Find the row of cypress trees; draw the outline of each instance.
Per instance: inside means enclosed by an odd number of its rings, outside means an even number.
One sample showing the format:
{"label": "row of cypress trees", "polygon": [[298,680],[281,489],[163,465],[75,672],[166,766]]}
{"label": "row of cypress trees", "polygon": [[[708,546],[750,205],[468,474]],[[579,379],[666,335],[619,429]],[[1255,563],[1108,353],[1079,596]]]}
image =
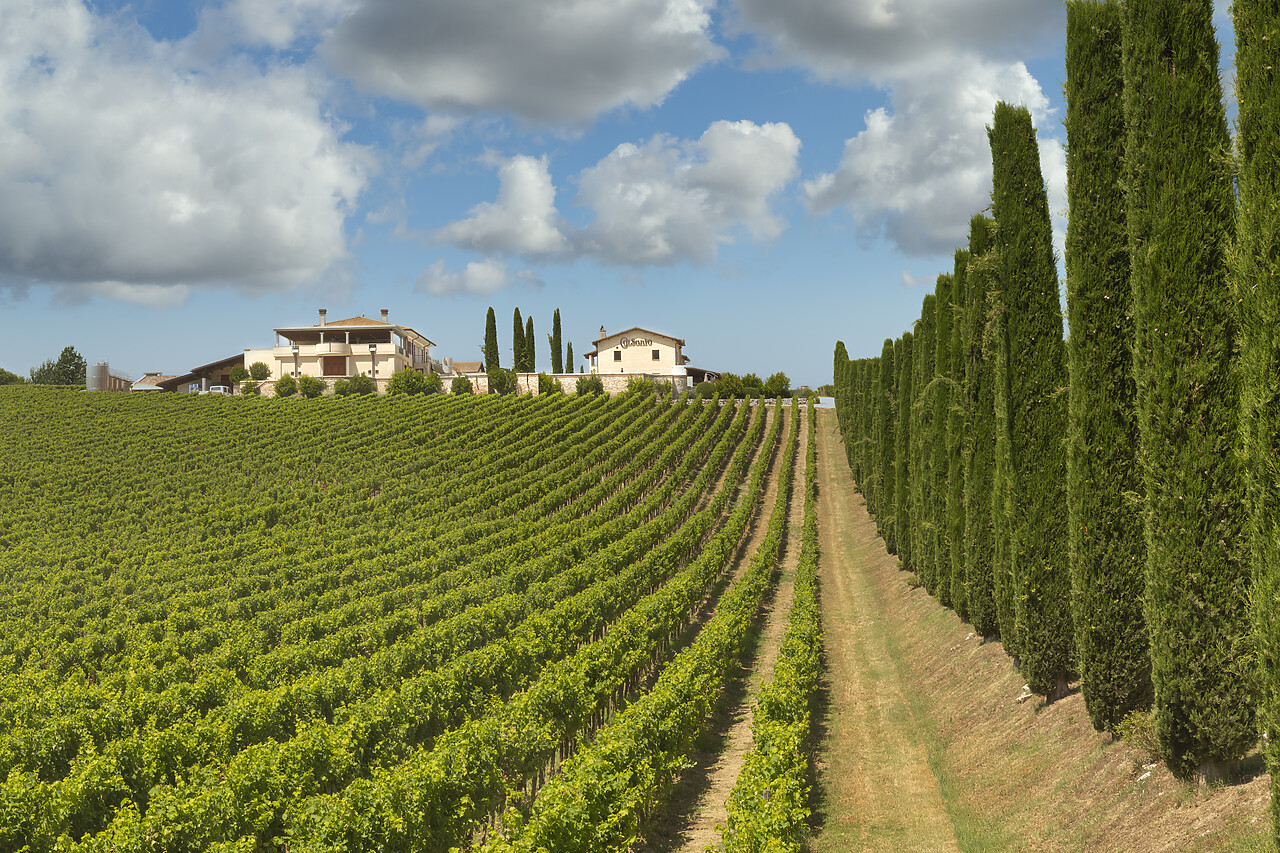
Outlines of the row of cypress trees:
{"label": "row of cypress trees", "polygon": [[1066,74],[1069,217],[1065,261],[1070,338],[1065,340],[1050,216],[1032,119],[1026,108],[997,104],[989,132],[993,170],[991,217],[974,216],[966,246],[923,301],[919,321],[872,359],[851,359],[842,342],[834,355],[837,410],[852,470],[889,547],[930,592],[989,637],[1000,637],[1035,693],[1057,698],[1076,673],[1094,726],[1112,731],[1131,711],[1151,708],[1162,750],[1175,774],[1214,777],[1255,743],[1262,724],[1278,804],[1280,800],[1280,259],[1280,0],[1236,0],[1238,131],[1233,152],[1222,100],[1210,0],[1069,0]]}

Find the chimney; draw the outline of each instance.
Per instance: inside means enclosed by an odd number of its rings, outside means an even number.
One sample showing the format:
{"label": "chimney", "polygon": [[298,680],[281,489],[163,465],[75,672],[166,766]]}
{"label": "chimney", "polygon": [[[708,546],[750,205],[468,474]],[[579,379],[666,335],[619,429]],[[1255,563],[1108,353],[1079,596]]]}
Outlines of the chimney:
{"label": "chimney", "polygon": [[389,314],[389,309],[381,309],[381,318],[382,322],[387,323],[390,321],[388,320]]}
{"label": "chimney", "polygon": [[321,308],[319,310],[319,325],[322,326],[326,325],[326,321],[327,309]]}
{"label": "chimney", "polygon": [[606,337],[606,328],[602,325],[599,330],[599,338],[602,339]]}

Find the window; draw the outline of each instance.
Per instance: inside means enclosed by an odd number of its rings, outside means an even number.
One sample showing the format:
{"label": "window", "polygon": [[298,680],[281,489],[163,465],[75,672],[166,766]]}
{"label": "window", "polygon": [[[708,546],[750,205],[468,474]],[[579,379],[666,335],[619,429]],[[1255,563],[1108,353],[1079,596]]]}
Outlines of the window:
{"label": "window", "polygon": [[346,356],[322,356],[321,361],[322,376],[347,376]]}
{"label": "window", "polygon": [[614,361],[617,362],[622,360],[622,354],[621,350],[615,350],[613,354],[614,356]]}
{"label": "window", "polygon": [[650,352],[652,352],[652,361],[656,361],[660,360],[660,349],[654,349]]}

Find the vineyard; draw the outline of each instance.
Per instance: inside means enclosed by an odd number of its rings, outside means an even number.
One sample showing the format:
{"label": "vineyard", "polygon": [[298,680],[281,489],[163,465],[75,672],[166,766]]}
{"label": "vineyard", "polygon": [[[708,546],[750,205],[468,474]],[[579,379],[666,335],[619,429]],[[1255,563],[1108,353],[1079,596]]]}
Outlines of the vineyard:
{"label": "vineyard", "polygon": [[[676,781],[776,578],[779,553],[789,535],[802,550],[786,639],[756,716],[755,748],[734,792],[726,834],[731,849],[798,849],[807,812],[809,701],[818,678],[813,413],[732,401],[674,402],[649,395],[281,400],[90,394],[68,389],[4,388],[0,404],[0,850],[626,850]],[[804,535],[786,524],[791,501],[805,503]]]}

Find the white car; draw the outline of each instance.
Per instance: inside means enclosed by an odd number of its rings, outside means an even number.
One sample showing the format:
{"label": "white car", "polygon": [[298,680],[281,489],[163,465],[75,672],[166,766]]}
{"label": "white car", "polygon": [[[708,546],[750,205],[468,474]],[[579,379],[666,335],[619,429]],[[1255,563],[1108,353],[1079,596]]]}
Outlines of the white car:
{"label": "white car", "polygon": [[199,392],[203,395],[205,394],[212,395],[230,395],[234,392],[230,386],[216,385],[210,387],[206,390]]}

